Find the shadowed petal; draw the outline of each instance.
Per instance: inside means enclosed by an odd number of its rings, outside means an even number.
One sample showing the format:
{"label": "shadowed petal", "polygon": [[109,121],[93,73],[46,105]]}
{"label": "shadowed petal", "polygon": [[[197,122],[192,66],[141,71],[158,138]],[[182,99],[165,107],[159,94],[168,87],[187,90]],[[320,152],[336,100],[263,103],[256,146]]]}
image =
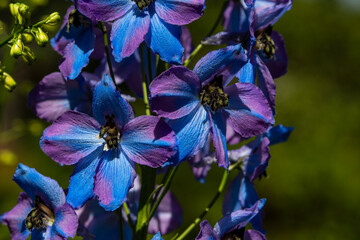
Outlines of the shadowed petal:
{"label": "shadowed petal", "polygon": [[124,58],[129,56],[134,53],[134,52],[144,40],[145,35],[148,33],[149,29],[150,21],[150,17],[148,11],[140,11],[136,5],[134,5],[131,10],[123,17],[117,20],[113,24],[111,34],[111,39],[113,51],[113,55],[118,63]]}
{"label": "shadowed petal", "polygon": [[20,163],[17,168],[13,177],[13,181],[15,181],[31,198],[34,202],[37,195],[47,205],[54,210],[58,206],[65,203],[65,195],[63,190],[56,181],[48,177],[46,177],[37,172],[34,168],[30,168]]}
{"label": "shadowed petal", "polygon": [[120,207],[126,200],[126,196],[130,188],[133,184],[136,174],[135,169],[135,165],[129,161],[127,157],[118,149],[107,151],[103,156],[99,165],[96,171],[94,187],[94,193],[98,196],[100,205],[107,211],[113,211]]}
{"label": "shadowed petal", "polygon": [[68,111],[62,115],[50,126],[45,130],[42,137],[41,136],[40,145],[41,149],[50,157],[55,161],[61,164],[70,165],[77,163],[82,158],[88,155],[98,147],[104,144],[104,140],[99,138],[100,127],[96,120],[85,114],[73,111]]}
{"label": "shadowed petal", "polygon": [[258,231],[250,229],[250,230],[245,231],[244,236],[244,240],[266,240],[266,239],[265,235]]}
{"label": "shadowed petal", "polygon": [[220,240],[220,238],[217,233],[213,230],[211,226],[206,219],[205,221],[201,222],[200,225],[200,231],[197,237],[196,236],[196,240]]}
{"label": "shadowed petal", "polygon": [[98,83],[93,93],[93,114],[95,118],[101,125],[105,125],[106,121],[105,117],[113,115],[115,116],[115,121],[120,128],[121,128],[134,117],[134,114],[132,108],[121,96],[120,92],[116,90],[116,88],[112,80],[108,75],[104,75],[104,77],[102,81]]}
{"label": "shadowed petal", "polygon": [[258,85],[260,89],[261,89],[268,101],[272,110],[274,114],[275,112],[275,104],[276,86],[273,77],[272,77],[270,72],[267,67],[261,59],[262,58],[256,57],[256,60],[258,68]]}
{"label": "shadowed petal", "polygon": [[54,223],[52,227],[52,231],[55,231],[57,236],[58,235],[65,238],[74,237],[76,233],[76,231],[78,227],[78,219],[77,215],[72,207],[67,203],[64,204],[56,208],[54,213],[55,217],[55,219]]}
{"label": "shadowed petal", "polygon": [[254,29],[261,29],[266,27],[270,25],[274,25],[281,17],[285,12],[291,9],[292,4],[292,0],[276,0],[278,1],[270,0],[256,0],[254,5],[255,9],[255,25]]}
{"label": "shadowed petal", "polygon": [[249,83],[236,83],[224,89],[225,92],[229,94],[229,105],[225,110],[228,114],[228,122],[232,128],[233,127],[243,138],[253,137],[252,136],[264,133],[267,129],[273,122],[273,118],[271,110],[268,103],[265,98],[261,91],[254,85]]}
{"label": "shadowed petal", "polygon": [[174,119],[180,118],[190,113],[195,107],[199,105],[200,82],[199,81],[197,75],[185,67],[181,66],[175,66],[164,72],[150,83],[151,100],[150,104],[154,112],[156,112],[159,116]]}
{"label": "shadowed petal", "polygon": [[158,117],[152,116],[140,116],[131,121],[124,127],[121,139],[120,146],[128,158],[139,164],[149,166],[154,168],[162,166],[164,163],[175,155],[177,151],[176,137],[175,134],[169,126],[163,120]]}
{"label": "shadowed petal", "polygon": [[227,151],[226,136],[226,120],[224,112],[221,110],[217,110],[216,112],[211,114],[211,127],[212,139],[215,150],[217,160],[219,167],[224,167],[222,168],[228,169],[230,163],[229,163]]}
{"label": "shadowed petal", "polygon": [[155,0],[155,10],[159,17],[169,24],[178,25],[184,25],[188,24],[197,19],[201,17],[205,8],[205,0]]}
{"label": "shadowed petal", "polygon": [[269,146],[272,145],[287,141],[287,140],[294,129],[294,127],[286,127],[282,125],[277,125],[269,130],[266,134],[267,138],[269,138],[270,142]]}
{"label": "shadowed petal", "polygon": [[181,64],[181,60],[184,52],[184,48],[180,44],[181,31],[181,27],[169,24],[165,22],[155,13],[151,16],[150,27],[149,31],[145,37],[145,40],[147,44],[152,50],[154,53],[159,54],[160,58],[164,61],[173,64]]}
{"label": "shadowed petal", "polygon": [[27,216],[31,210],[33,206],[33,202],[29,196],[25,193],[20,193],[18,200],[18,202],[16,206],[8,212],[1,215],[0,218],[1,223],[8,226],[10,233],[11,239],[18,240],[27,239],[31,232],[26,228],[25,224],[25,220]]}
{"label": "shadowed petal", "polygon": [[224,13],[224,27],[227,32],[234,32],[243,34],[247,32],[249,28],[250,24],[250,14],[252,14],[252,8],[247,6],[241,1],[230,1]]}

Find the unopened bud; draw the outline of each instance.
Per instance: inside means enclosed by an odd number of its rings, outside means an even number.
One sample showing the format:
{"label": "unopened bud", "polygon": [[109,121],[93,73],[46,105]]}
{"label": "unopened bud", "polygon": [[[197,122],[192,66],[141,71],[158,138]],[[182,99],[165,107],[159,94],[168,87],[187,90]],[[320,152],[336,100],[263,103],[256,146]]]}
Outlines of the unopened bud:
{"label": "unopened bud", "polygon": [[48,35],[44,32],[43,31],[41,28],[38,28],[35,32],[35,38],[38,45],[42,47],[45,47],[49,40]]}
{"label": "unopened bud", "polygon": [[23,60],[28,64],[31,65],[36,59],[35,55],[31,50],[29,47],[25,46],[24,45],[24,50],[22,56]]}
{"label": "unopened bud", "polygon": [[19,36],[16,40],[14,44],[12,46],[10,51],[10,55],[15,58],[17,58],[21,56],[23,52],[24,48],[24,45],[21,40],[21,35],[19,35]]}
{"label": "unopened bud", "polygon": [[51,14],[45,19],[44,25],[50,26],[54,26],[58,24],[60,22],[61,18],[58,12],[55,12]]}
{"label": "unopened bud", "polygon": [[21,25],[25,25],[25,24],[30,22],[30,17],[31,15],[30,8],[26,5],[22,3],[18,5],[18,13],[15,18],[16,18],[17,23]]}
{"label": "unopened bud", "polygon": [[15,89],[16,85],[16,82],[15,81],[8,73],[4,72],[3,75],[4,86],[7,90],[11,92]]}
{"label": "unopened bud", "polygon": [[28,43],[32,42],[33,38],[33,35],[29,33],[23,33],[22,36],[22,40],[24,43]]}
{"label": "unopened bud", "polygon": [[19,10],[20,3],[12,3],[10,4],[9,5],[10,11],[13,17],[16,19],[19,13],[18,8]]}

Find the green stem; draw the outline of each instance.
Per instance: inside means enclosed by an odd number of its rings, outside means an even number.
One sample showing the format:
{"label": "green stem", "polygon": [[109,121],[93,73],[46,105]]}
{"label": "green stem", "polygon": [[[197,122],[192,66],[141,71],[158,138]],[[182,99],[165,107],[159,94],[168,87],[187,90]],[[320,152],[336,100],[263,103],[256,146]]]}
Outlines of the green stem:
{"label": "green stem", "polygon": [[179,167],[179,165],[175,167],[174,167],[165,183],[160,195],[156,200],[155,204],[154,204],[153,208],[152,208],[148,218],[148,222],[149,222],[155,213],[156,210],[164,197],[168,191],[170,187],[172,181],[175,175],[175,174]]}
{"label": "green stem", "polygon": [[[209,37],[213,35],[216,29],[220,23],[223,17],[223,13],[225,10],[229,2],[229,0],[228,0],[223,3],[223,4],[220,12],[213,26],[206,36],[205,38]],[[194,57],[197,55],[204,45],[201,43],[200,43],[186,60],[185,59],[184,66],[186,67],[190,64]]]}
{"label": "green stem", "polygon": [[23,31],[24,31],[24,27],[21,27],[21,28],[15,31],[5,39],[4,40],[0,42],[0,48],[7,44],[10,40],[11,41],[14,37],[15,36],[19,34]]}
{"label": "green stem", "polygon": [[133,234],[135,233],[135,227],[133,222],[130,216],[130,211],[128,207],[126,202],[124,202],[123,206],[125,213],[126,214],[129,225],[132,230]]}
{"label": "green stem", "polygon": [[107,61],[109,68],[110,75],[112,79],[115,86],[116,86],[115,77],[111,61],[111,57],[109,49],[109,41],[107,33],[107,31],[106,27],[104,23],[100,23],[100,28],[103,34],[105,49],[107,60]]}
{"label": "green stem", "polygon": [[227,170],[225,170],[220,184],[216,193],[208,205],[204,210],[199,216],[199,217],[195,219],[193,223],[176,239],[179,240],[185,239],[185,238],[200,222],[206,215],[207,214],[218,199],[223,191],[226,185],[227,180],[228,178],[228,174]]}

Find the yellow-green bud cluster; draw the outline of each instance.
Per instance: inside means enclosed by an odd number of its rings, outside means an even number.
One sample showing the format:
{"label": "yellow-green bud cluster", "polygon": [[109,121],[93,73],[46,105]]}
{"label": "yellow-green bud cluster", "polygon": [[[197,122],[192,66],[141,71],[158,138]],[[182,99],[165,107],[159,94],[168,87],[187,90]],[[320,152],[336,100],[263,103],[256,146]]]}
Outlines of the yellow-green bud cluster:
{"label": "yellow-green bud cluster", "polygon": [[15,58],[17,58],[21,56],[23,52],[24,48],[24,45],[21,38],[21,35],[18,35],[14,40],[14,42],[12,46],[11,47],[10,51],[10,55]]}
{"label": "yellow-green bud cluster", "polygon": [[30,9],[26,4],[20,3],[12,3],[8,6],[10,7],[10,11],[12,15],[15,19],[15,23],[21,25],[26,25],[30,23],[30,18],[31,14]]}
{"label": "yellow-green bud cluster", "polygon": [[51,14],[44,20],[44,25],[49,26],[55,26],[60,22],[61,18],[58,12],[55,12]]}
{"label": "yellow-green bud cluster", "polygon": [[33,34],[34,32],[35,39],[38,45],[42,47],[45,47],[46,45],[49,41],[48,35],[42,30],[42,28],[38,27],[40,28],[33,29]]}
{"label": "yellow-green bud cluster", "polygon": [[4,68],[2,67],[0,67],[0,83],[2,83],[6,89],[10,92],[11,92],[15,89],[16,85],[16,83],[15,81],[8,73],[4,72]]}

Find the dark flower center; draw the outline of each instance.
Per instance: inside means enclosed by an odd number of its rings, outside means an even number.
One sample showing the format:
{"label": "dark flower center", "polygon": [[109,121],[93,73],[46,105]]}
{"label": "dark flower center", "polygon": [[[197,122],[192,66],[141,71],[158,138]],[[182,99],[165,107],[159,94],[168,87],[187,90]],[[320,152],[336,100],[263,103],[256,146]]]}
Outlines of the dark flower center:
{"label": "dark flower center", "polygon": [[264,30],[265,31],[260,31],[255,34],[256,35],[256,47],[255,45],[256,51],[260,51],[267,59],[273,58],[275,54],[276,48],[275,44],[272,38],[271,39],[272,28],[270,25],[269,27]]}
{"label": "dark flower center", "polygon": [[142,11],[142,10],[150,5],[154,0],[131,0],[133,1],[137,4],[138,8]]}
{"label": "dark flower center", "polygon": [[90,27],[91,25],[91,20],[87,18],[87,17],[83,15],[76,9],[75,9],[71,11],[69,15],[67,26],[69,32],[72,25],[76,27],[77,28],[81,26]]}
{"label": "dark flower center", "polygon": [[31,210],[27,216],[25,220],[25,225],[27,229],[31,231],[34,229],[39,229],[41,228],[46,229],[47,226],[53,224],[55,218],[53,213],[51,209],[45,205],[45,203],[38,197],[36,197],[35,202],[35,206]]}
{"label": "dark flower center", "polygon": [[236,229],[232,231],[231,232],[224,235],[221,239],[222,240],[239,240],[243,239],[244,234],[245,230],[245,228],[239,228],[241,229]]}
{"label": "dark flower center", "polygon": [[222,84],[223,80],[223,76],[221,74],[220,76],[216,76],[211,82],[207,84],[203,87],[201,92],[200,95],[201,104],[205,106],[206,105],[210,107],[211,111],[215,111],[221,108],[228,106],[229,98],[228,94],[224,93],[223,87]]}
{"label": "dark flower center", "polygon": [[104,118],[106,118],[106,124],[103,126],[101,126],[99,137],[104,139],[106,143],[108,149],[113,149],[118,147],[121,134],[120,133],[119,129],[116,124],[114,118],[115,120],[115,116],[114,115],[108,116],[108,115]]}

